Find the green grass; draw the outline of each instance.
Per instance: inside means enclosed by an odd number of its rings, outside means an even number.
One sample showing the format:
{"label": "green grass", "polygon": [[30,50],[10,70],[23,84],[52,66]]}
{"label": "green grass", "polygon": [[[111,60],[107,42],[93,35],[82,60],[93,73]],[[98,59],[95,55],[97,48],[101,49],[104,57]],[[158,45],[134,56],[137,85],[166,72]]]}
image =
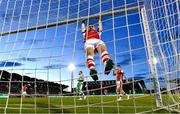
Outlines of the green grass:
{"label": "green grass", "polygon": [[[22,101],[22,105],[20,105],[21,103],[21,99],[19,98],[10,98],[8,102],[7,108],[4,107],[6,107],[6,103],[7,99],[0,99],[0,113],[4,113],[5,108],[6,109],[7,114],[8,113],[20,113],[20,112],[21,111],[21,113],[49,113],[75,113],[102,113],[136,113],[156,109],[154,96],[140,96],[136,98],[130,97],[130,99],[126,101],[126,97],[123,97],[122,101],[117,102],[116,100],[116,96],[90,96],[85,100],[80,101],[79,102],[78,97],[70,97],[50,98],[23,98]],[[160,110],[155,113],[169,113],[168,111],[164,110]],[[162,96],[165,101],[167,100],[167,96]],[[21,107],[23,108],[20,110],[20,106]]]}

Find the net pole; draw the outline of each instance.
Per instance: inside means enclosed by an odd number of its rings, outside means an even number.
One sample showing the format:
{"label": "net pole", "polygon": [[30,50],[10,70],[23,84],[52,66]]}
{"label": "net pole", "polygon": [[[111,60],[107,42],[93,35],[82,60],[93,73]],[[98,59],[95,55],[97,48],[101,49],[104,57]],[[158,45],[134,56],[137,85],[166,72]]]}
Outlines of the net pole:
{"label": "net pole", "polygon": [[[146,46],[145,37],[144,33],[142,36],[143,40],[144,50],[145,48],[145,52],[146,56],[145,54],[145,59],[148,60],[148,56],[147,49],[145,46]],[[142,33],[144,32],[143,27],[143,25],[141,15],[141,7],[139,7],[138,13],[139,11],[138,16],[139,17],[141,24],[140,23],[141,28],[140,26]],[[153,100],[152,98],[150,102],[151,104],[150,105],[153,110]],[[151,79],[151,77],[149,74],[147,79]],[[138,6],[140,6],[140,4],[138,1]],[[148,72],[150,72],[150,69],[148,69]],[[152,93],[151,94],[151,89],[150,92],[150,97]],[[153,83],[151,82],[149,81],[149,83]],[[144,80],[146,80],[145,78]],[[147,62],[146,61],[146,63],[147,63]],[[151,84],[151,86],[152,86],[152,85]]]}
{"label": "net pole", "polygon": [[[158,35],[158,30],[155,28],[161,27],[157,25],[156,27],[154,15],[152,14],[155,14],[154,10],[150,10],[152,15],[152,24],[154,32],[158,45],[159,51],[160,51],[160,55],[162,59],[163,65],[160,64],[163,70],[164,67],[165,74],[164,72],[166,86],[169,100],[169,103],[171,101],[175,102],[175,101],[171,93],[171,88],[169,83],[169,79],[168,66],[167,59],[166,59],[164,54],[163,53],[161,45],[159,40],[160,38]],[[151,8],[153,8],[152,4],[151,3]],[[170,105],[170,103],[167,104]]]}
{"label": "net pole", "polygon": [[151,74],[153,78],[155,92],[156,102],[156,106],[159,107],[163,106],[161,93],[160,88],[160,86],[157,74],[156,64],[153,63],[153,59],[155,58],[152,44],[151,37],[150,33],[149,28],[147,17],[145,8],[142,8],[141,12],[142,16],[144,30],[146,37],[145,37],[146,39],[148,52],[149,60],[150,64]]}
{"label": "net pole", "polygon": [[[170,91],[170,87],[168,83],[168,79],[166,78],[168,78],[168,74],[166,73],[168,73],[167,68],[166,60],[162,50],[161,47],[159,39],[160,39],[158,35],[158,33],[156,27],[154,16],[153,14],[155,14],[153,10],[148,11],[151,13],[152,17],[152,24],[155,36],[157,40],[160,53],[161,58],[162,57],[163,64],[162,68],[164,65],[165,72],[165,76],[167,88],[167,92],[169,95]],[[151,3],[151,8],[153,8],[152,4]]]}

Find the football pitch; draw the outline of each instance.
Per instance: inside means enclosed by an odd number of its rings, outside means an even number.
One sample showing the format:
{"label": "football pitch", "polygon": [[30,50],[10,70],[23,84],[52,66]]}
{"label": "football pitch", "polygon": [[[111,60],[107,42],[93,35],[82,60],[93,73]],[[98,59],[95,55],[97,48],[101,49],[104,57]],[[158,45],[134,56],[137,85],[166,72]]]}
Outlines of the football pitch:
{"label": "football pitch", "polygon": [[[121,101],[117,101],[115,96],[89,96],[84,100],[79,100],[78,101],[79,97],[72,97],[74,96],[68,97],[47,98],[9,98],[8,101],[8,105],[6,105],[7,103],[7,99],[0,99],[0,113],[5,113],[3,112],[12,113],[25,113],[23,114],[32,113],[44,113],[42,114],[49,113],[99,113],[138,113],[147,112],[145,111],[152,113],[170,113],[169,111],[164,109],[156,110],[155,101],[154,96],[150,96],[149,95],[145,96],[139,96],[133,97],[132,95],[128,101],[125,96],[123,97]],[[168,99],[166,95],[163,95],[163,101],[167,101],[167,99]]]}

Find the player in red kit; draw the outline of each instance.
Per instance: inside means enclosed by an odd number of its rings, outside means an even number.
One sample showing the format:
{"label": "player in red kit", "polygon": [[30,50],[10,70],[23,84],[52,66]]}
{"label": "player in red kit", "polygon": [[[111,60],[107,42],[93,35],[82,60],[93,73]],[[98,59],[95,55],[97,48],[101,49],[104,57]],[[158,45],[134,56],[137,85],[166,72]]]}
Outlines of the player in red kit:
{"label": "player in red kit", "polygon": [[117,67],[114,71],[113,69],[113,75],[116,75],[116,84],[117,88],[116,89],[118,96],[118,101],[121,100],[122,95],[124,94],[128,97],[126,98],[129,99],[129,97],[123,90],[123,78],[124,76],[127,81],[127,79],[124,72],[121,68],[120,65],[117,65]]}
{"label": "player in red kit", "polygon": [[101,20],[98,20],[98,30],[95,29],[95,25],[93,24],[89,24],[88,29],[86,32],[85,20],[83,20],[82,23],[82,31],[84,39],[84,45],[86,52],[86,61],[87,65],[90,70],[90,74],[94,81],[98,80],[97,72],[95,68],[94,55],[96,51],[95,51],[96,49],[99,54],[104,65],[105,65],[105,69],[104,73],[107,75],[109,74],[112,69],[114,65],[113,61],[110,58],[110,56],[108,52],[107,51],[105,43],[101,40],[102,27],[102,23]]}
{"label": "player in red kit", "polygon": [[27,91],[27,87],[26,84],[23,84],[22,89],[22,94],[24,98],[27,94],[26,89]]}

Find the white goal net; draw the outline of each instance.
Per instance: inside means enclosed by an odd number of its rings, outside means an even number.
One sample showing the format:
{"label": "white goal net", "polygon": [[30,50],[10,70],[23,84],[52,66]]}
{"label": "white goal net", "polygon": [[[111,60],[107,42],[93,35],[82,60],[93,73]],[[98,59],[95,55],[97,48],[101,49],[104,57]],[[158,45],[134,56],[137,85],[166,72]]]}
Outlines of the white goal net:
{"label": "white goal net", "polygon": [[[0,0],[0,105],[0,113],[128,113],[165,112],[179,112],[180,95],[180,4],[180,0]],[[86,28],[92,22],[97,28],[98,24],[98,19],[102,20],[102,32],[101,39],[105,44],[110,55],[115,64],[121,66],[128,80],[123,80],[123,89],[126,94],[120,101],[117,100],[118,96],[116,90],[116,78],[111,72],[108,76],[104,74],[104,66],[99,55],[96,53],[94,59],[99,79],[98,81],[93,81],[90,75],[86,63],[86,53],[84,47],[83,37],[81,29],[82,20],[85,20]],[[77,87],[79,76],[79,71],[83,72],[85,78],[81,93],[77,92]],[[79,100],[82,96],[84,98]]]}

